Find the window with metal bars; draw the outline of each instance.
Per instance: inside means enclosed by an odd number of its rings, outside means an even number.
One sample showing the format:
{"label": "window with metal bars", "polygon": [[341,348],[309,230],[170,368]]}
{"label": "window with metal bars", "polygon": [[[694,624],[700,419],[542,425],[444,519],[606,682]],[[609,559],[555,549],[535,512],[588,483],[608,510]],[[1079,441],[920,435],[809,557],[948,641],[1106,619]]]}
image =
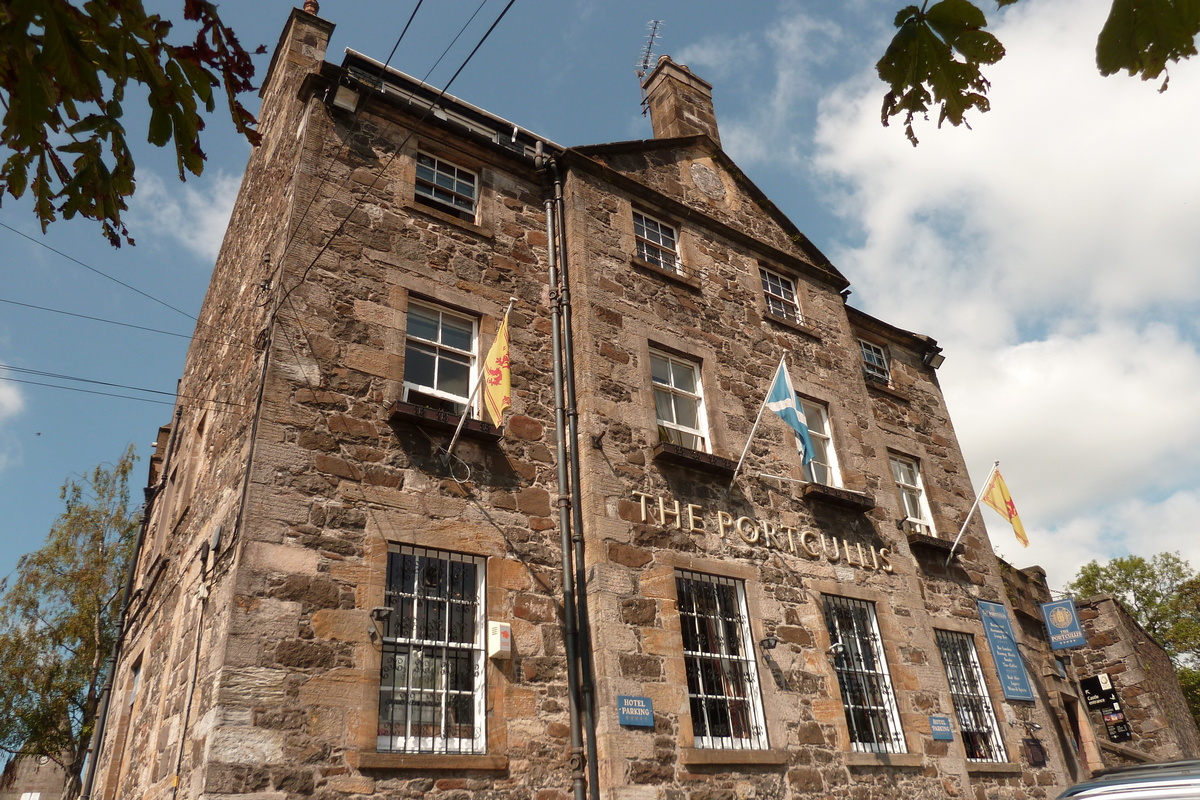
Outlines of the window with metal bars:
{"label": "window with metal bars", "polygon": [[906,746],[873,603],[834,595],[823,595],[824,614],[832,645],[833,663],[838,679],[853,750],[859,752],[906,753]]}
{"label": "window with metal bars", "polygon": [[678,603],[695,746],[701,748],[728,749],[766,749],[768,744],[743,582],[734,579],[681,570],[676,572]]}
{"label": "window with metal bars", "polygon": [[984,680],[973,638],[970,634],[936,629],[935,634],[947,676],[962,739],[968,760],[984,762],[1005,762],[1007,758],[999,727]]}
{"label": "window with metal bars", "polygon": [[385,596],[389,610],[383,639],[377,748],[381,751],[416,753],[455,753],[472,754],[485,753],[485,562],[481,558],[405,545],[389,553]]}

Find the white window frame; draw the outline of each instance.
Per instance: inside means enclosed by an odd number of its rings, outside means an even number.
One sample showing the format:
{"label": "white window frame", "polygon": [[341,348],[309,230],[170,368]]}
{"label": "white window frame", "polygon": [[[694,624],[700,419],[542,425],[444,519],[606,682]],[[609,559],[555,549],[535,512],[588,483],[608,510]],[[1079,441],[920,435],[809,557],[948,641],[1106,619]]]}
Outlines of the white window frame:
{"label": "white window frame", "polygon": [[824,405],[798,397],[805,416],[810,438],[816,451],[814,459],[803,467],[805,480],[837,488],[842,485],[827,409]]}
{"label": "white window frame", "polygon": [[760,283],[763,291],[765,304],[768,312],[775,316],[783,318],[795,324],[802,324],[803,320],[799,303],[795,282],[792,278],[760,265]]}
{"label": "white window frame", "polygon": [[414,196],[417,201],[469,222],[475,222],[478,207],[479,195],[479,175],[454,163],[419,150],[415,160],[415,171]]}
{"label": "white window frame", "polygon": [[[385,596],[388,613],[382,643],[377,751],[382,752],[454,754],[486,754],[486,560],[481,557],[411,546],[394,546],[389,550]],[[455,698],[472,711],[470,735],[452,731]],[[450,665],[457,665],[460,671],[455,676]],[[397,706],[403,706],[403,714],[396,714]],[[413,718],[425,714],[427,720]]]}
{"label": "white window frame", "polygon": [[[649,354],[651,362],[651,381],[655,413],[661,441],[701,452],[709,452],[709,442],[703,393],[701,365],[697,362],[657,350],[651,350]],[[691,427],[677,422],[679,415],[679,403],[695,402],[696,427]],[[677,368],[686,368],[691,372],[694,391],[690,391],[685,387],[676,385],[675,374]],[[668,382],[663,382],[654,376],[654,359],[665,361],[668,366]],[[668,401],[672,419],[665,419],[661,412],[662,403]],[[698,446],[687,444],[688,437],[696,437]]]}
{"label": "white window frame", "polygon": [[1002,735],[979,660],[974,638],[971,634],[935,628],[935,636],[946,673],[964,747],[968,761],[978,762],[1002,763],[1008,761]]}
{"label": "white window frame", "polygon": [[868,601],[825,593],[822,597],[825,620],[831,641],[832,662],[837,675],[853,752],[904,753],[907,749],[874,604]]}
{"label": "white window frame", "polygon": [[[405,335],[405,372],[403,384],[403,401],[426,406],[416,398],[409,398],[415,392],[452,406],[448,411],[458,416],[464,413],[475,414],[471,401],[471,392],[477,380],[479,329],[479,319],[429,302],[413,300],[409,303]],[[466,363],[468,372],[467,393],[460,395],[438,387],[442,361],[453,363]],[[431,351],[435,362],[434,373],[434,385],[426,385],[410,379],[410,350]],[[443,327],[446,318],[471,325],[470,347],[466,349],[445,342]],[[414,309],[420,309],[428,314],[437,316],[437,339],[422,337],[412,332],[412,317]]]}
{"label": "white window frame", "polygon": [[677,599],[695,747],[710,749],[767,749],[768,741],[755,653],[743,580],[685,570],[675,570]]}
{"label": "white window frame", "polygon": [[933,523],[933,519],[923,485],[919,461],[915,459],[894,453],[889,453],[889,463],[899,496],[905,531],[931,536],[937,536]]}
{"label": "white window frame", "polygon": [[635,251],[637,258],[670,273],[682,274],[682,265],[679,250],[679,232],[676,227],[641,211],[633,210],[635,242]]}
{"label": "white window frame", "polygon": [[891,380],[889,360],[885,349],[867,340],[859,339],[859,344],[864,374],[868,379],[890,385]]}

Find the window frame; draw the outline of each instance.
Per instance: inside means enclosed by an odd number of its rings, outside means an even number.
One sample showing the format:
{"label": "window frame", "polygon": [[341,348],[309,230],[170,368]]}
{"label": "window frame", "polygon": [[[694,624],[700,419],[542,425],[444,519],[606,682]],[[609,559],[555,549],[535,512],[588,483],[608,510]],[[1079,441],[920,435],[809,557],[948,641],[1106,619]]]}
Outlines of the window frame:
{"label": "window frame", "polygon": [[[678,568],[675,573],[676,594],[693,736],[693,746],[702,749],[725,750],[767,750],[769,746],[756,653],[743,580]],[[703,609],[698,603],[702,587],[711,587],[711,606]],[[723,718],[725,733],[713,732],[721,723]],[[724,593],[714,587],[724,587],[732,591]]]}
{"label": "window frame", "polygon": [[[637,259],[663,272],[680,277],[684,276],[680,247],[680,232],[678,227],[650,214],[635,208],[632,212],[634,239],[634,254]],[[664,230],[670,233],[669,247],[663,240]],[[658,229],[652,231],[647,223],[651,223]],[[655,234],[655,238],[651,238],[650,233]]]}
{"label": "window frame", "polygon": [[827,593],[822,595],[823,614],[831,643],[831,663],[837,677],[852,749],[856,752],[879,753],[908,753],[894,688],[879,627],[875,602]]}
{"label": "window frame", "polygon": [[[818,452],[809,464],[804,464],[802,468],[805,481],[816,483],[839,489],[842,485],[827,405],[797,396],[804,414],[810,438]],[[813,468],[814,464],[826,472],[827,480],[822,480],[818,472]],[[824,460],[816,457],[823,454]]]}
{"label": "window frame", "polygon": [[[384,590],[384,606],[389,609],[381,641],[376,752],[398,754],[481,755],[487,752],[486,674],[487,670],[487,610],[486,558],[432,548],[392,544],[388,551]],[[394,707],[386,706],[388,699],[402,694],[423,696],[432,695],[437,701],[436,710],[437,722],[417,721],[423,724],[440,726],[441,735],[412,734],[413,705],[406,706],[404,723],[394,720]],[[473,721],[470,737],[448,735],[451,713],[450,698],[469,696]],[[434,663],[440,660],[441,666],[434,678],[436,686],[413,686],[414,673],[412,665],[418,662],[413,650],[435,650]],[[465,653],[471,668],[471,688],[452,688],[448,685],[452,653],[461,667]],[[459,606],[473,606],[470,617],[458,617],[460,624],[469,624],[473,632],[472,641],[452,640],[453,608],[456,601]],[[439,619],[442,635],[437,639],[418,638],[417,628],[422,610],[428,615],[432,609],[437,610],[431,617]],[[438,576],[440,594],[421,592],[429,586],[418,586],[433,560],[442,564]],[[404,558],[413,558],[412,592],[404,592],[403,575],[397,580],[394,571]],[[467,564],[474,568],[473,579],[464,576],[459,586],[460,598],[452,595],[453,564]],[[407,682],[397,683],[394,668],[389,679],[389,664],[396,667],[402,654],[405,658]],[[405,636],[403,625],[406,608],[411,611],[411,635]],[[386,728],[405,723],[406,729],[402,735]],[[468,579],[474,592],[473,599],[464,599]]]}
{"label": "window frame", "polygon": [[[934,629],[935,638],[947,679],[959,729],[959,733],[968,761],[976,763],[1006,763],[1008,758],[1001,729],[992,702],[980,661],[974,635],[960,631]],[[949,646],[957,647],[956,662],[957,671],[953,672],[947,650]],[[973,755],[989,751],[986,755]]]}
{"label": "window frame", "polygon": [[[448,411],[456,416],[476,417],[477,398],[472,398],[472,392],[478,379],[480,324],[480,318],[436,303],[412,298],[408,304],[405,325],[405,361],[402,394],[403,401],[415,405]],[[466,358],[467,372],[467,393],[459,395],[437,386],[442,358],[454,363],[453,355]],[[410,379],[410,349],[434,350],[434,386],[426,385]],[[470,349],[464,349],[442,341],[443,320],[446,316],[471,324]],[[414,334],[411,329],[414,307],[437,315],[438,340],[431,340]],[[451,408],[430,404],[412,396],[413,392],[452,406]],[[414,348],[414,341],[419,347]]]}
{"label": "window frame", "polygon": [[859,338],[858,340],[863,372],[868,381],[878,382],[890,386],[891,384],[890,362],[886,349],[879,345],[865,339]]}
{"label": "window frame", "polygon": [[[800,306],[796,282],[793,278],[759,264],[760,285],[763,293],[764,303],[768,313],[774,317],[781,318],[795,325],[804,325],[804,319]],[[773,291],[776,287],[772,285],[772,278],[778,285],[779,291]],[[790,298],[780,292],[785,291],[791,294]]]}
{"label": "window frame", "polygon": [[[903,515],[902,523],[907,531],[909,526],[917,528],[915,532],[933,537],[937,535],[923,482],[919,460],[897,453],[889,453],[889,465],[898,494]],[[898,465],[911,470],[911,476],[915,482],[905,482],[897,472]],[[912,507],[914,503],[919,516],[914,516]]]}
{"label": "window frame", "polygon": [[[480,202],[480,176],[478,172],[464,167],[452,161],[419,149],[414,158],[414,201],[472,224],[476,223]],[[468,183],[463,176],[470,176],[471,191],[470,195],[462,193],[460,184]],[[459,204],[456,200],[465,198],[470,201],[469,207]],[[432,177],[422,177],[422,168],[430,170]],[[438,180],[439,176],[453,184],[453,188]],[[439,191],[448,195],[448,199],[436,196]],[[422,159],[429,159],[433,164],[423,164]]]}
{"label": "window frame", "polygon": [[[695,451],[707,453],[711,452],[711,445],[707,422],[702,380],[703,376],[701,362],[660,350],[651,348],[649,352],[652,400],[660,441]],[[695,401],[696,428],[692,428],[677,422],[678,417],[676,397]],[[689,368],[693,377],[694,392],[675,386],[675,365]],[[667,361],[670,384],[661,383],[655,376],[654,359]],[[664,420],[660,413],[659,392],[671,397],[672,420]],[[687,437],[696,437],[700,446],[694,446],[686,443]],[[671,431],[678,435],[678,440],[670,436]]]}

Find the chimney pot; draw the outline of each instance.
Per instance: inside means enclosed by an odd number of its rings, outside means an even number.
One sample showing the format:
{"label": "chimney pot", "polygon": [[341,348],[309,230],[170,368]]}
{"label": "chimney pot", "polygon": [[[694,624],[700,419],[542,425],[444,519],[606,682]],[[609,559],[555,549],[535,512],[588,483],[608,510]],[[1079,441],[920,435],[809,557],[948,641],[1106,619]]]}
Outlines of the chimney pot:
{"label": "chimney pot", "polygon": [[643,85],[655,138],[668,138],[706,134],[720,147],[720,138],[712,100],[712,85],[696,76],[684,65],[677,64],[667,55],[662,55]]}

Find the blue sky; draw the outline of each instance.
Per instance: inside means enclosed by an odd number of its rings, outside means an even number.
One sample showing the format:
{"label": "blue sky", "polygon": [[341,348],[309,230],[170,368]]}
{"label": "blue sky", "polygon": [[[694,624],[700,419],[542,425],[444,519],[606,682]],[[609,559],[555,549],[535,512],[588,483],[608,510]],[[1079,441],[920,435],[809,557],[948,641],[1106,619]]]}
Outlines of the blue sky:
{"label": "blue sky", "polygon": [[[1200,413],[1200,334],[1197,330],[1200,162],[1193,139],[1200,119],[1200,63],[1174,67],[1169,91],[1124,76],[1099,78],[1091,50],[1107,5],[1083,0],[1026,0],[993,17],[1010,55],[991,71],[993,111],[970,116],[972,131],[919,124],[920,148],[911,148],[898,128],[878,125],[883,86],[872,72],[900,3],[800,1],[733,4],[676,0],[519,0],[452,87],[450,92],[566,146],[650,137],[634,72],[651,18],[664,20],[655,53],[668,53],[711,82],[725,150],[853,283],[852,303],[895,324],[936,337],[947,352],[940,378],[975,484],[998,458],[1030,535],[1030,549],[1022,550],[1001,518],[986,512],[994,545],[1016,565],[1043,564],[1058,585],[1089,559],[1177,550],[1200,568]],[[58,222],[43,237],[26,204],[7,199],[0,211],[0,364],[154,390],[154,394],[5,371],[0,376],[162,400],[166,405],[0,381],[0,577],[9,573],[21,553],[37,548],[61,508],[57,490],[65,478],[117,457],[131,441],[145,458],[159,426],[170,420],[170,400],[230,207],[250,149],[214,114],[203,139],[209,158],[204,177],[179,183],[170,153],[137,146],[138,192],[128,218],[137,247],[109,248],[92,223]],[[339,63],[346,47],[386,60],[413,5],[408,2],[324,0],[320,15],[338,25],[326,59]],[[424,77],[479,3],[445,0],[424,6],[391,62],[398,69]],[[257,0],[221,7],[245,45],[274,47],[292,4]],[[505,4],[489,0],[428,80],[443,86]],[[177,334],[130,329],[13,304],[42,306]],[[128,283],[155,301],[99,276],[49,248]],[[178,16],[181,2],[149,3],[167,16]],[[132,98],[131,141],[144,122]],[[145,459],[137,467],[135,497],[145,477]]]}

